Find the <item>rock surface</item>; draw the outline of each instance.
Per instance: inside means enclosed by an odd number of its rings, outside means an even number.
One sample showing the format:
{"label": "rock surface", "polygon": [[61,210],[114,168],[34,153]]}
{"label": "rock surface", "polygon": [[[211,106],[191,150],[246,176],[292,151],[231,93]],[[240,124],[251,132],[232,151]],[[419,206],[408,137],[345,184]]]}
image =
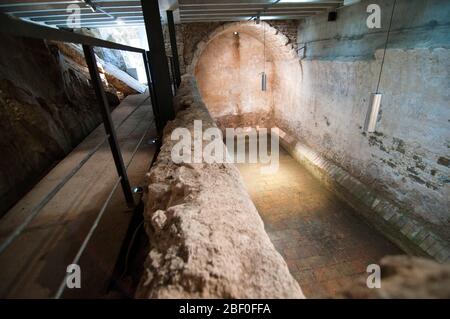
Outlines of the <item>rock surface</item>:
{"label": "rock surface", "polygon": [[[111,90],[116,90],[119,95],[124,96],[140,93],[144,93],[146,89],[146,86],[130,76],[116,65],[104,60],[100,57],[97,56],[97,60],[100,74],[101,74],[105,88]],[[86,75],[87,73],[87,67],[82,49],[79,45],[62,43],[55,43],[62,54],[74,62],[79,66],[86,68]],[[108,51],[107,48],[100,52]],[[114,50],[108,50],[111,51],[116,51]]]}
{"label": "rock surface", "polygon": [[[19,199],[55,164],[102,122],[95,95],[88,81],[89,77],[83,56],[76,52],[71,46],[38,40],[0,35],[0,62],[0,197],[0,217]],[[102,73],[107,97],[112,108],[120,103],[119,97],[124,95],[113,86],[109,84]],[[136,92],[128,88],[132,92]]]}
{"label": "rock surface", "polygon": [[381,273],[381,288],[368,289],[366,285],[366,275],[364,275],[353,285],[345,288],[339,293],[339,297],[348,298],[443,298],[450,299],[450,264],[440,264],[429,259],[406,256],[389,256],[385,257],[380,261]]}
{"label": "rock surface", "polygon": [[164,132],[163,144],[157,160],[148,174],[149,184],[146,197],[145,222],[150,244],[150,250],[145,265],[145,272],[136,293],[137,298],[304,298],[299,285],[291,275],[284,260],[276,250],[265,232],[263,223],[244,186],[237,168],[232,164],[207,163],[191,164],[175,164],[171,159],[171,151],[174,144],[179,142],[170,140],[171,132],[178,127],[184,127],[193,132],[193,120],[203,120],[203,129],[215,126],[201,99],[193,77],[185,75],[175,101],[176,107],[179,111],[176,119],[168,124]]}

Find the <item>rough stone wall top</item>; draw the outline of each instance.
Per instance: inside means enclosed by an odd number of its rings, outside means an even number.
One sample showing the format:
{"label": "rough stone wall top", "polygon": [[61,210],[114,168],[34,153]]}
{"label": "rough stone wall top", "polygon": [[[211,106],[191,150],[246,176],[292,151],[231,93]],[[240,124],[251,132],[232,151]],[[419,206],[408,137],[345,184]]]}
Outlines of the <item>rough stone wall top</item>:
{"label": "rough stone wall top", "polygon": [[157,160],[148,175],[149,182],[145,213],[146,229],[150,239],[150,251],[146,261],[144,274],[136,294],[137,298],[304,298],[299,285],[291,275],[284,260],[276,250],[265,232],[263,223],[243,184],[237,168],[232,164],[175,164],[171,159],[171,150],[176,141],[170,141],[171,132],[178,127],[184,127],[193,132],[193,120],[203,120],[203,129],[215,126],[201,99],[193,77],[185,74],[175,102],[179,111],[175,120],[169,123],[164,132],[163,144]]}

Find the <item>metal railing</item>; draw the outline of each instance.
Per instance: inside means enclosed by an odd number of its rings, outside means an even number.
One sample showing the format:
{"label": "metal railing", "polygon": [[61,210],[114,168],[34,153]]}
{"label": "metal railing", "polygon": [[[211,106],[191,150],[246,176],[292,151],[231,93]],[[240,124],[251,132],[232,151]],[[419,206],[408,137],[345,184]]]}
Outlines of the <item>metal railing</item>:
{"label": "metal railing", "polygon": [[175,95],[179,84],[177,80],[176,69],[174,59],[172,56],[169,55],[167,56],[169,68],[170,81],[173,95]]}
{"label": "metal railing", "polygon": [[[12,231],[0,245],[0,255],[4,252],[23,232],[45,206],[84,165],[100,148],[108,140],[118,176],[113,188],[108,196],[76,255],[73,263],[78,262],[104,213],[117,187],[120,183],[128,207],[135,207],[135,203],[127,174],[127,169],[152,125],[148,126],[134,150],[129,161],[125,167],[116,134],[116,129],[112,121],[109,105],[98,70],[96,57],[92,47],[99,47],[141,53],[143,59],[148,82],[149,93],[155,122],[157,130],[161,131],[158,108],[152,83],[151,70],[149,62],[149,52],[142,49],[99,39],[92,37],[67,31],[51,28],[23,21],[0,13],[0,32],[15,36],[70,43],[81,44],[89,71],[91,82],[97,98],[106,134],[103,140],[92,149],[88,153],[57,185],[51,189],[35,207],[23,222]],[[128,118],[148,100],[148,97],[120,122],[117,128],[121,126]],[[56,293],[54,298],[59,298],[65,290],[65,277]]]}

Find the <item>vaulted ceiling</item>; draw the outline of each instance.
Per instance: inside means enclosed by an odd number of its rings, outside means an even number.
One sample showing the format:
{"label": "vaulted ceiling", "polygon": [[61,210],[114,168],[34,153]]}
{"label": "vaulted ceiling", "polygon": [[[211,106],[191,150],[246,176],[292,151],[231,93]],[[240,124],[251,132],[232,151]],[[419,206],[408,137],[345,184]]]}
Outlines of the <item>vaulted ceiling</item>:
{"label": "vaulted ceiling", "polygon": [[[258,16],[262,19],[299,19],[331,10],[342,5],[344,0],[297,0],[187,0],[159,0],[162,20],[166,20],[165,10],[173,10],[176,23],[249,20]],[[7,0],[0,3],[0,11],[5,12],[14,16],[34,22],[57,27],[68,27],[68,17],[72,14],[71,7],[78,6],[80,14],[80,22],[82,27],[114,27],[143,25],[143,19],[140,0],[69,0],[65,1],[57,0],[38,1],[32,0]]]}

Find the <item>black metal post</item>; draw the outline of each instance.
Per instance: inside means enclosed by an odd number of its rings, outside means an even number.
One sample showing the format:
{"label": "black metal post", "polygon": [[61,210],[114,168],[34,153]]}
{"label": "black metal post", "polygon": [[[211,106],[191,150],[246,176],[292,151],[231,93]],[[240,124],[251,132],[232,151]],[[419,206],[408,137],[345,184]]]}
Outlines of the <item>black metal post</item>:
{"label": "black metal post", "polygon": [[113,123],[112,122],[109,106],[100,77],[95,56],[91,46],[87,45],[83,45],[83,49],[86,61],[89,71],[92,83],[99,105],[106,133],[107,133],[110,147],[118,174],[121,178],[121,184],[128,207],[134,207],[134,201],[126,170],[121,153]]}
{"label": "black metal post", "polygon": [[169,62],[170,62],[171,65],[173,81],[174,89],[175,94],[179,86],[179,84],[176,78],[174,59],[172,57]]}
{"label": "black metal post", "polygon": [[167,11],[166,10],[168,27],[169,31],[170,41],[172,52],[173,60],[174,72],[174,76],[177,89],[178,88],[181,82],[181,75],[179,63],[179,59],[177,47],[176,36],[176,31],[173,16],[173,12],[172,10],[168,10]]}
{"label": "black metal post", "polygon": [[176,90],[178,87],[177,83],[176,85],[175,73],[174,69],[173,58],[170,56],[168,56],[168,61],[170,68],[170,74],[171,86],[173,94],[175,95],[176,91]]}
{"label": "black metal post", "polygon": [[152,73],[150,68],[149,59],[149,52],[147,51],[142,54],[143,56],[144,65],[146,73],[148,84],[149,93],[151,101],[154,118],[159,138],[160,137],[162,136],[162,130],[161,121],[160,117],[159,110],[156,98],[152,81]]}
{"label": "black metal post", "polygon": [[152,78],[161,121],[163,126],[170,120],[174,119],[175,115],[172,98],[173,98],[170,80],[169,69],[166,55],[160,14],[158,2],[154,0],[150,1],[141,0],[142,9],[151,56],[150,61]]}

